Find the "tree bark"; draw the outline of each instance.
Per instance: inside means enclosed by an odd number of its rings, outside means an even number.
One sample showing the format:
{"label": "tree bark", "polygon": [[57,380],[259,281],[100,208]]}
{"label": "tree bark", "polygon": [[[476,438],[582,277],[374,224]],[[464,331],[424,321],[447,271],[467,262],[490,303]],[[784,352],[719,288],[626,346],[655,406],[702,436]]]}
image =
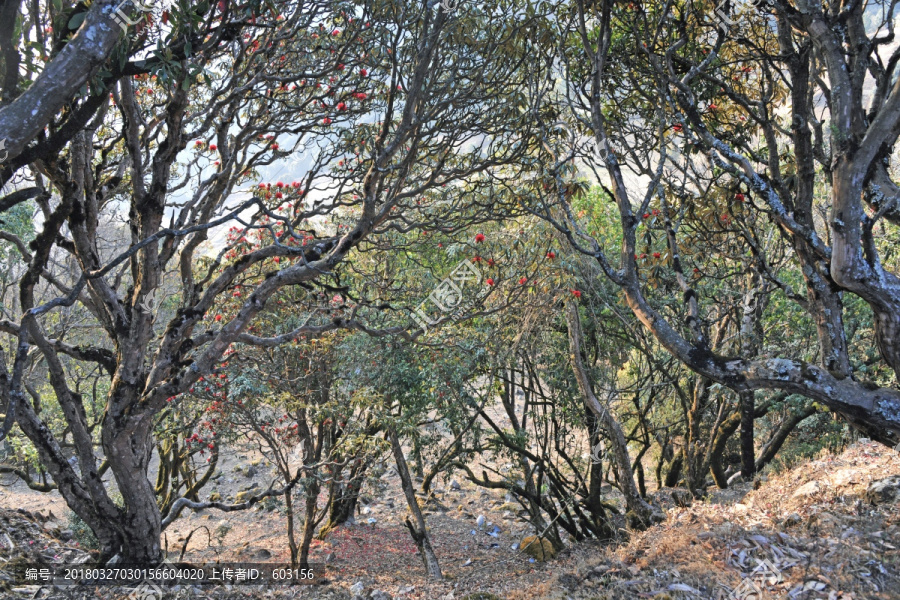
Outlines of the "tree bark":
{"label": "tree bark", "polygon": [[291,567],[295,568],[299,567],[299,549],[295,537],[295,519],[292,493],[293,495],[293,488],[290,488],[284,492],[286,515],[287,535],[291,558]]}
{"label": "tree bark", "polygon": [[324,540],[333,529],[342,525],[352,518],[355,512],[362,487],[365,472],[368,467],[368,461],[363,461],[358,466],[354,465],[350,472],[350,477],[346,485],[342,483],[333,483],[334,487],[330,495],[328,511],[328,519],[317,535],[317,539]]}
{"label": "tree bark", "polygon": [[437,580],[443,579],[439,563],[431,544],[425,521],[415,495],[415,490],[403,452],[400,442],[395,430],[391,428],[387,433],[390,440],[396,464],[401,480],[403,490],[411,513],[416,523],[412,523],[408,517],[405,523],[422,557],[427,575],[430,579]]}
{"label": "tree bark", "polygon": [[581,351],[583,339],[577,305],[573,302],[568,302],[566,308],[566,318],[568,326],[569,340],[570,362],[581,392],[588,406],[598,417],[612,443],[619,483],[625,498],[629,513],[631,513],[630,524],[636,528],[645,528],[654,522],[654,510],[641,496],[635,482],[632,471],[632,464],[628,451],[626,438],[618,422],[607,407],[600,403],[593,391],[589,376],[583,362]]}
{"label": "tree bark", "polygon": [[754,398],[755,395],[753,391],[743,391],[739,393],[740,409],[740,435],[741,449],[742,477],[746,480],[752,480],[756,471],[755,461],[754,430],[755,411]]}
{"label": "tree bark", "polygon": [[791,432],[803,421],[818,412],[814,406],[810,405],[790,415],[782,422],[769,440],[761,450],[760,455],[755,465],[757,471],[761,469],[774,459]]}
{"label": "tree bark", "polygon": [[50,121],[78,92],[99,66],[104,63],[122,34],[122,30],[111,18],[114,7],[120,4],[115,0],[97,0],[91,6],[80,28],[31,85],[11,103],[0,109],[0,140],[5,140],[5,149],[8,154],[4,162],[14,158],[21,153],[27,143],[37,138]]}
{"label": "tree bark", "polygon": [[305,516],[303,532],[300,546],[299,565],[302,568],[308,568],[308,559],[310,546],[315,534],[315,528],[317,524],[316,516],[318,511],[318,497],[321,487],[317,479],[313,478],[312,482],[307,486],[304,492],[306,498],[305,507]]}

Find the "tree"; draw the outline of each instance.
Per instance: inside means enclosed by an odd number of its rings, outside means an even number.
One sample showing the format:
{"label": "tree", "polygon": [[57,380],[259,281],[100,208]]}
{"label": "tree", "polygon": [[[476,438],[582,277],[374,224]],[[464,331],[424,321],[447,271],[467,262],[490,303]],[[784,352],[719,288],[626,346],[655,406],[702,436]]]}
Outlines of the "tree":
{"label": "tree", "polygon": [[[61,153],[34,162],[29,179],[44,194],[37,199],[43,218],[19,283],[19,322],[5,321],[2,330],[14,339],[18,351],[0,373],[0,394],[6,406],[5,431],[18,422],[68,504],[98,535],[104,560],[118,554],[128,562],[154,562],[160,558],[161,516],[148,475],[155,419],[165,407],[214,370],[233,342],[265,346],[340,328],[363,328],[368,300],[348,316],[303,323],[291,332],[268,338],[253,334],[254,323],[281,289],[292,285],[309,291],[306,309],[312,314],[333,281],[340,278],[340,266],[365,241],[376,245],[393,231],[419,230],[443,217],[439,210],[426,215],[414,208],[417,197],[460,181],[490,180],[486,172],[512,161],[521,150],[510,148],[485,154],[483,144],[465,146],[471,141],[508,137],[513,130],[531,131],[519,109],[528,99],[526,84],[533,76],[523,52],[515,47],[516,10],[490,15],[475,9],[454,18],[432,3],[302,3],[282,3],[278,15],[269,6],[242,6],[237,36],[226,15],[204,17],[189,8],[169,14],[181,52],[160,46],[151,61],[135,61],[125,78],[120,71],[88,126],[80,129]],[[99,442],[124,499],[124,508],[113,503],[100,477],[82,395],[71,387],[70,366],[84,361],[102,366],[109,380]],[[38,409],[26,396],[28,366],[39,358],[45,363],[51,394],[62,409],[80,467],[74,468]],[[299,182],[247,187],[259,172],[303,148],[317,149]],[[95,322],[98,334],[76,346],[54,335],[52,316],[61,310],[80,310]],[[171,316],[155,312],[155,295],[169,274],[177,283],[177,307]],[[228,224],[242,232],[235,243],[211,241]],[[103,224],[127,220],[126,234],[106,239]],[[226,320],[217,309],[226,298],[241,297],[240,306]],[[70,256],[77,267],[73,272],[51,271],[58,258]],[[444,226],[449,232],[474,218],[464,214]],[[247,237],[264,242],[250,250]]]}
{"label": "tree", "polygon": [[[900,393],[894,388],[900,361],[897,262],[890,248],[896,235],[896,187],[891,178],[890,157],[900,131],[900,92],[883,28],[893,20],[893,3],[838,5],[775,1],[736,16],[737,25],[726,28],[703,5],[636,5],[634,11],[612,2],[579,2],[564,15],[563,58],[568,82],[567,113],[581,131],[586,131],[597,150],[586,160],[604,170],[608,193],[617,208],[621,241],[617,262],[610,242],[589,235],[569,209],[562,166],[583,147],[569,150],[549,170],[557,179],[553,207],[537,211],[554,222],[576,250],[594,259],[605,276],[619,286],[632,312],[666,350],[698,374],[742,394],[765,388],[801,394],[831,408],[871,438],[893,445],[900,439]],[[707,198],[702,194],[711,185],[722,191],[724,201],[710,226],[729,231],[744,244],[744,254],[764,280],[815,324],[819,352],[804,357],[792,349],[755,356],[716,353],[710,341],[710,313],[718,298],[699,296],[698,279],[726,249],[721,245],[697,246],[686,220]],[[639,256],[640,238],[662,242],[669,256],[664,267],[671,291],[678,290],[684,302],[677,310],[656,293]],[[846,323],[859,309],[872,315],[871,338],[851,339]],[[771,221],[783,247],[767,253],[761,240],[764,221]],[[878,346],[878,369],[865,369],[867,344]],[[647,187],[639,187],[625,175],[630,172],[646,175]],[[655,211],[663,212],[663,223],[652,229],[648,221]],[[806,294],[798,292],[790,280],[798,279]],[[790,256],[786,265],[779,264],[779,255]],[[765,308],[763,320],[775,312]]]}

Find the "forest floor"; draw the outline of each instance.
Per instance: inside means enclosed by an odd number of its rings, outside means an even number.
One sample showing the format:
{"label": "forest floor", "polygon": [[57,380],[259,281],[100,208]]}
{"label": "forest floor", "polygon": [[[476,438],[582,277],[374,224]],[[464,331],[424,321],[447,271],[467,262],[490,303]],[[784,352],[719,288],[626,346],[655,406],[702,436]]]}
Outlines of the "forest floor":
{"label": "forest floor", "polygon": [[[362,588],[361,597],[374,599],[577,600],[633,598],[680,599],[881,599],[900,598],[900,499],[872,504],[865,493],[870,482],[900,474],[900,454],[877,444],[861,441],[840,454],[823,456],[760,482],[712,491],[708,499],[677,508],[665,492],[656,497],[666,510],[667,521],[645,532],[626,535],[616,544],[572,543],[549,562],[533,562],[514,548],[529,531],[504,497],[461,482],[459,491],[442,482],[425,514],[445,578],[444,582],[428,583],[411,538],[401,522],[408,511],[396,476],[388,472],[383,489],[366,497],[357,524],[342,527],[314,546],[310,562],[322,564],[324,584],[312,586],[277,586],[187,587],[164,592],[165,598],[293,598],[350,599]],[[87,554],[69,534],[64,505],[56,494],[40,494],[17,484],[0,489],[0,598],[155,598],[144,589],[143,596],[125,588],[68,588],[13,584],[5,578],[24,560],[70,563]],[[250,511],[225,514],[207,510],[183,516],[165,532],[171,558],[177,559],[185,546],[184,561],[286,562],[289,556],[283,514],[262,507]],[[252,484],[267,486],[265,464],[252,457],[235,455],[225,462],[215,488],[227,499]],[[475,527],[478,514],[499,528],[496,538]],[[246,476],[247,466],[255,466],[256,475]]]}

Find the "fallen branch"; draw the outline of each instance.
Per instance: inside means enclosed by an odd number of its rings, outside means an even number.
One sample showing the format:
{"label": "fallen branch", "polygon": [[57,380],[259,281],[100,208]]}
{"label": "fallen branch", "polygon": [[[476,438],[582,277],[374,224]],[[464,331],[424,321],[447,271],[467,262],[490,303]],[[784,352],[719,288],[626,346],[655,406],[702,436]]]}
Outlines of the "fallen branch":
{"label": "fallen branch", "polygon": [[283,495],[294,487],[299,482],[304,469],[299,469],[295,477],[285,486],[279,489],[274,489],[270,486],[265,492],[254,496],[244,502],[235,504],[228,504],[221,502],[195,502],[183,496],[174,502],[168,515],[162,520],[161,525],[162,530],[165,530],[180,514],[184,508],[189,508],[195,511],[210,508],[215,508],[224,512],[230,512],[244,510],[248,509],[267,497]]}

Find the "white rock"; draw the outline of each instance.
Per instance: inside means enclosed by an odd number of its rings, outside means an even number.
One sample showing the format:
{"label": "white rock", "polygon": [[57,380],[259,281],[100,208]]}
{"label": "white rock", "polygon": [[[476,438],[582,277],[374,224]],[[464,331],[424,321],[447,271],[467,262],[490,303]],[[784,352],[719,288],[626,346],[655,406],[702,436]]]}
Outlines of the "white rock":
{"label": "white rock", "polygon": [[798,488],[792,495],[793,498],[808,496],[810,496],[820,491],[821,487],[820,483],[816,481],[811,481]]}

